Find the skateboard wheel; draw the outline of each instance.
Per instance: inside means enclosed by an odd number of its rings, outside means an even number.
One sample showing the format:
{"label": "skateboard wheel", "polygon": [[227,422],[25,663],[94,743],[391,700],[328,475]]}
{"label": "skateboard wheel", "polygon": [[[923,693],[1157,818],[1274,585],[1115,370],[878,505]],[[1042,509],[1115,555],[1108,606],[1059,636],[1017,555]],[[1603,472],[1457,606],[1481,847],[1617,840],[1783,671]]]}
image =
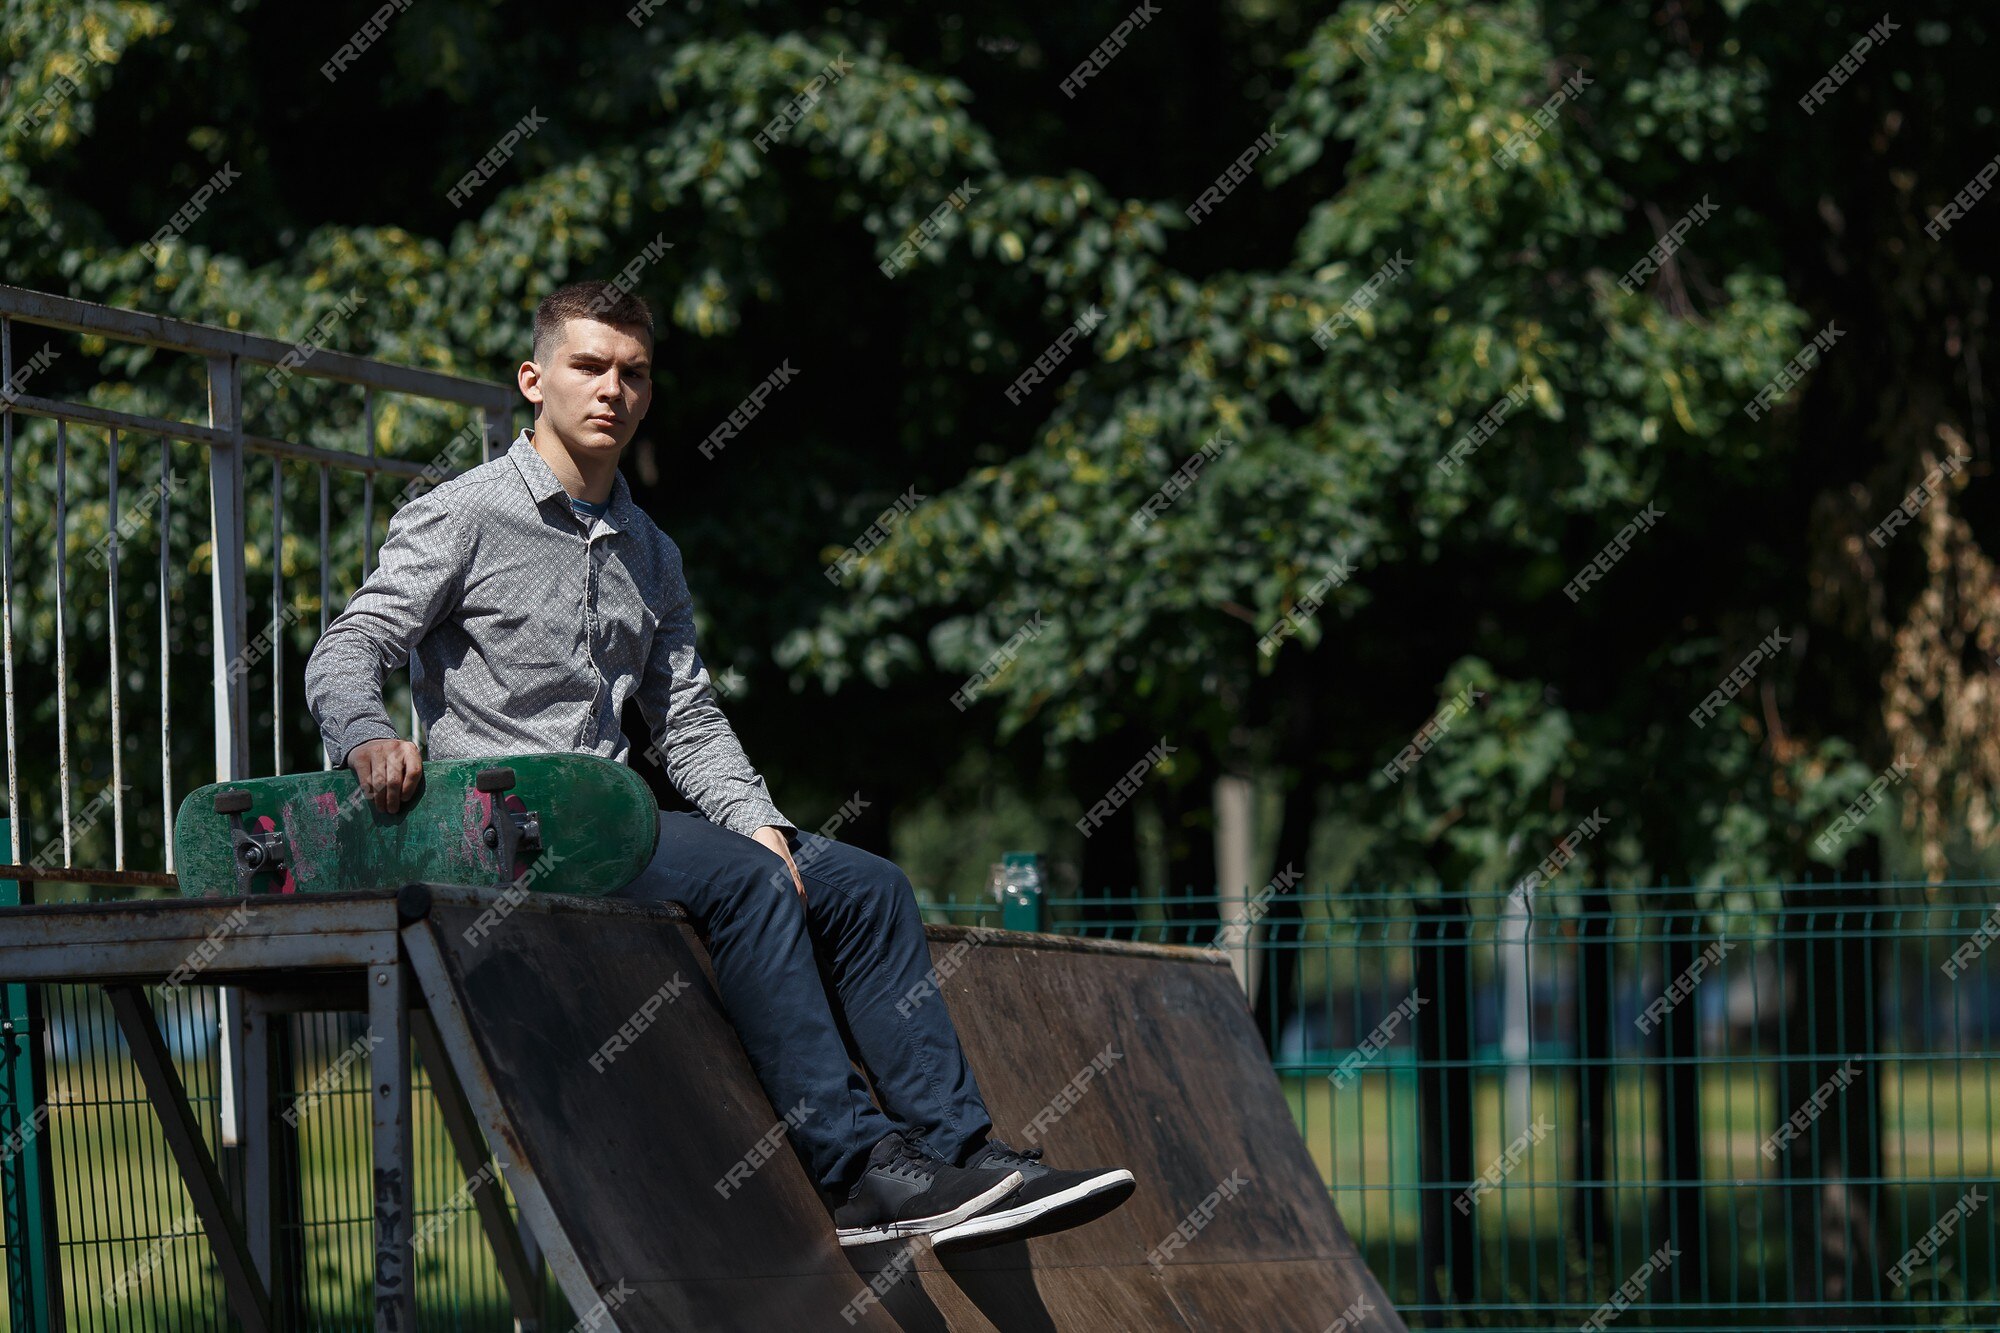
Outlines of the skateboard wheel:
{"label": "skateboard wheel", "polygon": [[475,789],[482,792],[502,792],[510,789],[515,785],[516,777],[514,770],[510,767],[499,767],[481,770],[477,775],[475,781]]}
{"label": "skateboard wheel", "polygon": [[230,790],[218,794],[214,799],[214,808],[217,813],[226,815],[246,812],[252,807],[252,797],[250,793],[239,790]]}

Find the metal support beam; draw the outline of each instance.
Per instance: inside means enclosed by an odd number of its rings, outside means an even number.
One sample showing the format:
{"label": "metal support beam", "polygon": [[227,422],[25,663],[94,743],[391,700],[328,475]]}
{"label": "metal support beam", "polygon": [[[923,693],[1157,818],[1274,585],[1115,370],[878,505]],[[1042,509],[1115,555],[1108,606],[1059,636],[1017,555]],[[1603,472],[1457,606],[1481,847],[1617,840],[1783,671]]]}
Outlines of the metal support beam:
{"label": "metal support beam", "polygon": [[[6,1240],[6,1286],[10,1333],[59,1333],[65,1326],[51,1143],[41,988],[23,984],[0,984],[0,1236]],[[0,881],[0,906],[17,906],[22,899],[21,887],[15,880]],[[9,838],[9,819],[0,819],[0,846]]]}
{"label": "metal support beam", "polygon": [[416,1333],[413,1249],[414,1181],[410,1063],[410,1019],[407,1003],[405,970],[400,960],[369,968],[368,1042],[370,1047],[375,1265],[375,1333]]}
{"label": "metal support beam", "polygon": [[[428,1011],[420,1007],[411,1011],[412,1033],[417,1052],[428,1074],[441,1119],[468,1185],[486,1168],[487,1152],[478,1125]],[[497,1188],[474,1188],[470,1197],[515,1312],[514,1333],[536,1333],[539,1328],[539,1283],[511,1213]],[[495,1158],[504,1150],[496,1146]]]}
{"label": "metal support beam", "polygon": [[[409,966],[425,999],[447,1059],[478,1122],[504,1142],[515,1138],[505,1106],[481,1064],[468,1016],[460,1006],[447,974],[446,963],[426,924],[420,920],[404,928],[403,939]],[[603,1310],[603,1304],[537,1176],[527,1162],[515,1159],[503,1162],[502,1171],[518,1205],[524,1223],[542,1249],[560,1287],[575,1312]],[[616,1315],[606,1310],[594,1326],[596,1333],[620,1333]]]}
{"label": "metal support beam", "polygon": [[150,1004],[139,986],[118,985],[105,987],[113,1011],[189,1193],[191,1202],[208,1238],[228,1296],[228,1301],[246,1333],[272,1333],[269,1298],[236,1217],[229,1205],[219,1171],[206,1146]]}

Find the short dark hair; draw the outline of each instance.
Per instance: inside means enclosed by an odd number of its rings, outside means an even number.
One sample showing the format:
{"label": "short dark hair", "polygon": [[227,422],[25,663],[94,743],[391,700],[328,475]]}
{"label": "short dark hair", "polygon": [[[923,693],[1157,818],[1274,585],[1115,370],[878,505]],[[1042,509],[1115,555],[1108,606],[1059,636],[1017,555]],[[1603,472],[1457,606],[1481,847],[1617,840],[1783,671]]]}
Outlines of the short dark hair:
{"label": "short dark hair", "polygon": [[614,325],[642,327],[646,332],[649,350],[654,340],[653,319],[649,308],[643,299],[608,281],[587,280],[568,284],[554,290],[539,303],[534,314],[531,359],[540,365],[558,344],[565,324],[573,318],[587,318]]}

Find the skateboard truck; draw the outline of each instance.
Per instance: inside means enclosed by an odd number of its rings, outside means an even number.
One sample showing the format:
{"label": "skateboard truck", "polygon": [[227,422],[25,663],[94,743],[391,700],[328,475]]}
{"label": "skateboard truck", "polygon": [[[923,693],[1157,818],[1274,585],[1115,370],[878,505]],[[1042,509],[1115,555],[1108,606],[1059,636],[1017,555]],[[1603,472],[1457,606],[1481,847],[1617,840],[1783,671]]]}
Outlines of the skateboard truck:
{"label": "skateboard truck", "polygon": [[480,770],[475,779],[475,789],[492,797],[481,833],[483,844],[500,852],[499,888],[510,887],[514,882],[513,867],[519,853],[538,853],[542,848],[538,813],[531,811],[517,811],[507,808],[503,794],[515,787],[516,775],[511,766]]}
{"label": "skateboard truck", "polygon": [[227,790],[214,797],[214,808],[217,813],[228,816],[236,886],[239,895],[248,895],[253,892],[252,881],[257,874],[283,872],[286,862],[283,834],[278,830],[245,830],[242,816],[251,809],[253,799],[250,792],[239,790]]}

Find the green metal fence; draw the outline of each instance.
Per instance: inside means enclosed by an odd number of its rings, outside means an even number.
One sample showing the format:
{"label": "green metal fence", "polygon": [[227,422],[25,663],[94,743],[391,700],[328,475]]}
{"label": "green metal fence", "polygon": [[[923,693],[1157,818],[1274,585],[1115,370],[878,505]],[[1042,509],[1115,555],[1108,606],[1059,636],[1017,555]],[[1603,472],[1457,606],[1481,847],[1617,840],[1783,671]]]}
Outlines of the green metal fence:
{"label": "green metal fence", "polygon": [[1990,1196],[1995,1179],[1994,1053],[2000,1034],[1999,887],[1983,884],[1874,884],[1447,893],[1402,889],[1268,893],[1220,910],[1210,896],[1048,898],[1041,909],[1045,930],[1231,947],[1296,1117],[1344,1220],[1382,1283],[1413,1325],[1499,1327],[2000,1328],[2000,1249]]}
{"label": "green metal fence", "polygon": [[[1368,1263],[1413,1325],[1558,1329],[1605,1327],[1900,1329],[1954,1327],[2000,1330],[2000,1235],[1992,1225],[1995,1164],[1993,1054],[2000,1035],[1996,886],[1887,884],[1508,893],[1290,889],[1221,910],[1210,896],[1046,898],[1008,922],[1065,932],[1230,947],[1305,1140]],[[219,1296],[168,1160],[139,1128],[147,1113],[113,1027],[80,992],[49,986],[46,1044],[61,1267],[72,1329],[224,1328]],[[302,1125],[308,1328],[364,1327],[366,1303],[365,1123],[331,1101]],[[506,1328],[504,1296],[469,1212],[423,1257],[423,1328]],[[193,993],[162,1014],[192,1091],[213,1106],[211,1020]],[[296,1086],[309,1086],[349,1042],[337,1015],[296,1020]],[[455,1185],[442,1133],[418,1119],[422,1211],[449,1219]],[[999,921],[997,905],[932,903],[931,919]],[[9,1277],[21,1270],[19,1238],[9,1235]],[[35,1327],[16,1300],[4,1326]]]}

